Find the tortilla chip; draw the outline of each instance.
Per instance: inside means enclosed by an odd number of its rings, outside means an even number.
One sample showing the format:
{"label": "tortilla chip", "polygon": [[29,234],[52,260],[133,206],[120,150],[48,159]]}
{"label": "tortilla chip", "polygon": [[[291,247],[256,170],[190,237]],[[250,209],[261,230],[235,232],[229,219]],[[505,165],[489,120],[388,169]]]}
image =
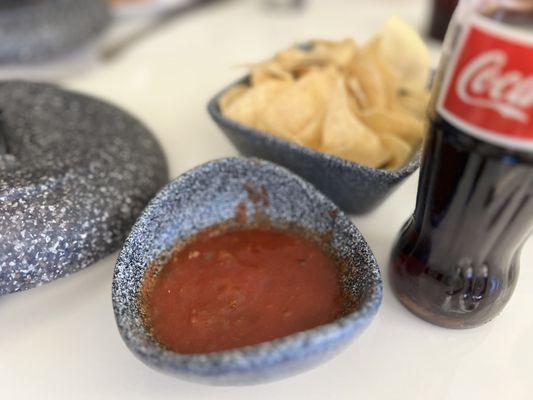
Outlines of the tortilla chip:
{"label": "tortilla chip", "polygon": [[324,71],[317,71],[308,74],[279,93],[262,112],[258,125],[267,132],[315,149],[320,145],[321,137],[320,132],[326,104],[334,82],[335,74]]}
{"label": "tortilla chip", "polygon": [[288,83],[283,81],[272,80],[263,83],[263,84],[252,87],[230,102],[224,112],[227,117],[248,126],[257,127],[258,117],[264,108],[272,102],[281,91],[287,87]]}
{"label": "tortilla chip", "polygon": [[373,109],[364,111],[358,114],[362,121],[371,129],[380,133],[390,133],[396,135],[408,143],[412,146],[418,146],[422,141],[424,133],[424,123],[420,120],[414,117],[401,112],[381,109]]}
{"label": "tortilla chip", "polygon": [[385,23],[375,36],[375,38],[366,46],[379,46],[379,52],[383,58],[394,70],[397,75],[400,82],[414,86],[418,88],[425,88],[428,83],[429,75],[429,56],[427,48],[420,36],[411,26],[398,17],[391,17]]}
{"label": "tortilla chip", "polygon": [[218,104],[222,112],[225,113],[228,108],[231,104],[235,100],[243,94],[249,89],[249,85],[239,84],[232,87],[223,94],[219,100]]}
{"label": "tortilla chip", "polygon": [[336,90],[329,103],[324,123],[321,151],[359,163],[374,167],[382,167],[390,158],[390,153],[383,145],[378,136],[355,117],[349,108],[344,80],[341,78],[337,81]]}
{"label": "tortilla chip", "polygon": [[389,150],[391,156],[386,165],[387,168],[393,170],[398,169],[405,165],[410,158],[412,154],[412,147],[406,142],[395,135],[388,133],[381,133],[379,136],[385,148]]}

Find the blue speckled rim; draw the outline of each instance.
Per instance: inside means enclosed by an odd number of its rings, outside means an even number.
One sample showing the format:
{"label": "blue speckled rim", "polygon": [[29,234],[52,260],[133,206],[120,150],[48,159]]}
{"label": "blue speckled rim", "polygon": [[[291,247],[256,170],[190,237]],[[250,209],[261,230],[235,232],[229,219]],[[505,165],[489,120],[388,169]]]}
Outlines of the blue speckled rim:
{"label": "blue speckled rim", "polygon": [[[168,372],[191,376],[214,377],[221,375],[236,375],[256,370],[265,371],[265,367],[273,366],[291,360],[307,358],[314,353],[324,352],[346,342],[368,325],[380,306],[382,295],[382,283],[379,267],[370,249],[361,234],[353,224],[334,204],[311,185],[287,170],[270,162],[255,159],[235,158],[227,158],[212,161],[188,171],[170,183],[151,201],[135,224],[119,256],[115,269],[112,292],[113,305],[118,328],[123,339],[132,352],[148,364]],[[137,247],[144,246],[142,235],[157,219],[169,202],[178,202],[182,191],[185,191],[205,173],[221,167],[231,170],[233,166],[251,171],[259,171],[263,174],[272,174],[283,178],[300,191],[313,197],[324,209],[337,211],[337,215],[333,218],[335,235],[338,231],[352,244],[342,257],[356,257],[358,266],[365,266],[362,279],[359,284],[363,286],[365,295],[358,309],[331,323],[265,343],[232,350],[202,355],[188,355],[176,353],[165,349],[155,342],[143,325],[138,302],[141,282],[127,282],[128,269],[141,261],[144,250]],[[144,272],[151,263],[147,262],[140,266]],[[158,256],[153,254],[152,261]],[[302,197],[301,202],[307,201]]]}
{"label": "blue speckled rim", "polygon": [[251,76],[247,75],[231,84],[215,95],[208,103],[208,111],[214,120],[230,126],[234,126],[240,132],[244,132],[259,139],[267,139],[280,145],[286,146],[292,150],[302,153],[314,159],[326,161],[331,165],[350,170],[359,169],[375,176],[377,180],[382,180],[393,183],[398,182],[415,171],[420,166],[421,154],[421,150],[417,151],[405,166],[397,170],[392,171],[385,169],[371,167],[340,158],[330,154],[317,151],[307,147],[283,139],[268,133],[240,123],[228,118],[221,113],[219,105],[219,100],[225,93],[238,84],[248,84]]}

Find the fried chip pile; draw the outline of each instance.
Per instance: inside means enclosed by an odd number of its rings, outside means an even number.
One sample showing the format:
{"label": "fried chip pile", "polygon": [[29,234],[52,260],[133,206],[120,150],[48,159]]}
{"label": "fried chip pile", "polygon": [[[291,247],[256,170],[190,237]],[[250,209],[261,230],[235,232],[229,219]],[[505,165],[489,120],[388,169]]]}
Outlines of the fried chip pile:
{"label": "fried chip pile", "polygon": [[336,41],[315,40],[305,47],[291,47],[276,54],[273,58],[255,65],[251,69],[249,84],[236,85],[226,92],[219,101],[220,109],[225,116],[238,122],[295,143],[358,163],[377,168],[398,169],[406,163],[423,140],[426,108],[429,100],[427,85],[429,77],[429,65],[427,48],[417,33],[401,19],[394,17],[389,19],[373,38],[363,46],[359,46],[351,39]]}

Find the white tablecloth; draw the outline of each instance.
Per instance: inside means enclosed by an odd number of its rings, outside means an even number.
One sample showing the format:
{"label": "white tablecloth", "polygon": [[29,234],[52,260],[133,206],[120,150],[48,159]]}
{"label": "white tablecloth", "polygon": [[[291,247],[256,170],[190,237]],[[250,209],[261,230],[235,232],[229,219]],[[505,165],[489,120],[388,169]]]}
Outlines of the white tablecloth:
{"label": "white tablecloth", "polygon": [[[461,331],[443,329],[421,321],[402,307],[392,294],[387,280],[387,260],[392,242],[400,227],[414,207],[417,177],[413,176],[374,213],[353,219],[367,239],[382,267],[385,284],[383,304],[373,323],[347,350],[333,360],[306,373],[279,382],[252,387],[220,388],[192,384],[153,371],[134,358],[122,342],[115,325],[111,304],[110,288],[116,254],[77,274],[33,290],[0,298],[0,399],[64,400],[79,399],[214,399],[218,400],[329,399],[530,399],[533,391],[533,270],[528,262],[533,255],[533,243],[527,243],[522,254],[522,269],[515,294],[502,314],[492,322],[477,329]],[[208,99],[219,89],[243,73],[236,65],[263,58],[291,43],[317,37],[338,38],[350,36],[365,40],[389,14],[398,14],[422,30],[424,26],[429,0],[311,0],[303,12],[266,11],[259,0],[235,1],[219,2],[181,18],[139,42],[117,58],[61,82],[66,86],[108,99],[134,113],[152,129],[164,147],[173,177],[190,168],[213,158],[235,155],[235,151],[208,116],[205,109]]]}

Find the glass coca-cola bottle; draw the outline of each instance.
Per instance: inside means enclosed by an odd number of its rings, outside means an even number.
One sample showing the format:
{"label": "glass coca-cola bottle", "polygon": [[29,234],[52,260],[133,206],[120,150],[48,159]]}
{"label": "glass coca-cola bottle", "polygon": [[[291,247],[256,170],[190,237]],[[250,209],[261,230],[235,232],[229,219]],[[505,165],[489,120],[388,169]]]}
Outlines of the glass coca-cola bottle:
{"label": "glass coca-cola bottle", "polygon": [[407,308],[423,319],[442,326],[454,328],[474,327],[489,321],[501,311],[511,296],[517,280],[521,247],[533,229],[533,0],[462,0],[458,6],[445,39],[442,59],[436,75],[429,115],[428,135],[425,142],[415,211],[402,229],[391,254],[390,273],[392,287],[396,295]]}

